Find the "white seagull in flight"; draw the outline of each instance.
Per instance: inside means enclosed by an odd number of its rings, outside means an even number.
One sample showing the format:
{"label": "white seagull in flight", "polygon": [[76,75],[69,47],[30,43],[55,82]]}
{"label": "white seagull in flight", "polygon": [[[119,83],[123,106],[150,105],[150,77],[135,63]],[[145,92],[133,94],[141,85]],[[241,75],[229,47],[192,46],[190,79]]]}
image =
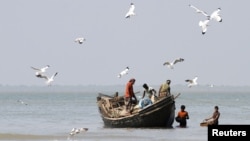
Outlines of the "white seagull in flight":
{"label": "white seagull in flight", "polygon": [[36,74],[35,72],[36,77],[43,78],[42,75],[43,77],[43,73],[47,72],[45,71],[51,66],[47,65],[45,67],[38,69],[40,68],[36,68],[31,66],[32,69],[36,70]]}
{"label": "white seagull in flight", "polygon": [[219,8],[212,12],[212,14],[208,15],[207,13],[202,10],[201,10],[194,6],[190,4],[189,5],[190,7],[194,9],[196,9],[194,10],[198,13],[201,13],[202,14],[208,18],[208,20],[214,20],[220,22],[222,22],[222,19],[219,13],[221,10],[221,8]]}
{"label": "white seagull in flight", "polygon": [[135,6],[132,2],[130,5],[129,11],[126,13],[125,18],[130,18],[130,17],[135,15],[134,9],[135,11]]}
{"label": "white seagull in flight", "polygon": [[190,89],[193,85],[194,86],[198,85],[197,81],[198,77],[196,76],[195,78],[191,79],[184,80],[189,83],[188,86]]}
{"label": "white seagull in flight", "polygon": [[210,16],[208,16],[210,21],[211,19],[212,21],[212,19],[219,22],[222,22],[222,19],[219,13],[221,10],[221,8],[219,8],[213,12]]}
{"label": "white seagull in flight", "polygon": [[216,10],[211,13],[213,14],[208,15],[207,13],[202,10],[201,10],[194,6],[190,4],[189,3],[189,7],[193,8],[198,13],[200,13],[207,17],[207,19],[203,21],[199,21],[199,25],[202,29],[202,34],[204,35],[206,33],[207,29],[208,23],[210,20],[214,20],[220,22],[222,22],[222,19],[219,13],[221,10],[221,8],[219,8]]}
{"label": "white seagull in flight", "polygon": [[166,65],[171,69],[173,69],[175,64],[179,62],[183,62],[185,60],[182,58],[176,58],[178,59],[173,60],[175,61],[169,62],[168,61],[163,63],[164,67]]}
{"label": "white seagull in flight", "polygon": [[190,4],[189,3],[189,7],[193,8],[193,10],[194,8],[196,12],[199,13],[203,14],[204,16],[208,17],[208,14],[202,10],[201,10],[194,6]]}
{"label": "white seagull in flight", "polygon": [[130,67],[126,67],[124,70],[119,73],[117,77],[120,78],[124,75],[128,74],[129,68]]}
{"label": "white seagull in flight", "polygon": [[46,82],[45,83],[49,86],[51,86],[51,84],[54,80],[54,77],[59,73],[57,72],[50,77],[46,76],[47,75],[42,75],[41,78],[45,78],[46,80]]}
{"label": "white seagull in flight", "polygon": [[210,20],[203,20],[205,21],[201,21],[199,22],[199,26],[200,26],[202,30],[202,34],[204,35],[206,33],[207,29],[207,28],[209,25],[208,24]]}
{"label": "white seagull in flight", "polygon": [[86,42],[86,39],[82,37],[78,37],[80,38],[76,38],[75,41],[76,42],[80,44],[82,44],[85,40]]}

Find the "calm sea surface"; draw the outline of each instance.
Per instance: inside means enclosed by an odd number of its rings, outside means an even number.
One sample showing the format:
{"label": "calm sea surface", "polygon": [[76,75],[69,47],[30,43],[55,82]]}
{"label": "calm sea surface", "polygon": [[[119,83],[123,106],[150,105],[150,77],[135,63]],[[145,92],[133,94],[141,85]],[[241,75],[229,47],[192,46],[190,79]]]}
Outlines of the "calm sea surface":
{"label": "calm sea surface", "polygon": [[[192,88],[174,87],[171,89],[173,94],[182,93],[176,100],[176,114],[182,104],[186,105],[186,109],[189,113],[190,118],[187,122],[188,128],[178,128],[175,121],[173,125],[173,129],[151,129],[139,128],[141,129],[127,128],[118,129],[112,128],[103,128],[103,122],[97,109],[96,98],[99,92],[107,94],[114,94],[117,90],[122,96],[123,92],[123,87],[118,86],[108,87],[88,86],[80,87],[53,87],[49,88],[45,87],[7,87],[0,86],[0,140],[10,140],[17,141],[21,140],[62,141],[70,140],[81,141],[125,141],[129,140],[144,141],[207,141],[207,127],[200,127],[200,123],[207,117],[212,115],[215,105],[218,105],[221,113],[219,124],[250,124],[250,88],[238,87],[215,87],[211,88],[207,87],[200,88],[196,87]],[[81,127],[90,128],[87,132],[75,135],[72,139],[67,137],[73,127]],[[136,97],[140,97],[143,90],[141,87],[136,87],[134,91],[142,91]],[[16,100],[22,100],[29,105],[22,104]]]}

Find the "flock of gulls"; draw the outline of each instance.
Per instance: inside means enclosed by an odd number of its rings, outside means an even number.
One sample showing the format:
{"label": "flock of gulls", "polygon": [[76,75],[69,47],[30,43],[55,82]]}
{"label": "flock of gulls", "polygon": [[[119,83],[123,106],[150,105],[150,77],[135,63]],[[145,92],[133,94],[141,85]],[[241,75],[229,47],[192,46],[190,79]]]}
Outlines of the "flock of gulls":
{"label": "flock of gulls", "polygon": [[35,74],[35,75],[37,78],[41,78],[45,79],[45,84],[49,86],[51,86],[52,82],[53,82],[55,77],[58,73],[59,72],[55,72],[52,76],[47,76],[45,73],[50,66],[51,65],[47,65],[44,67],[40,68],[36,68],[31,66],[32,69],[36,71]]}
{"label": "flock of gulls", "polygon": [[[222,18],[219,13],[221,10],[221,8],[219,8],[214,11],[210,14],[206,14],[208,13],[198,8],[193,5],[189,4],[189,7],[194,9],[196,13],[198,13],[204,15],[206,19],[202,20],[199,21],[198,25],[201,27],[203,36],[206,32],[208,27],[208,23],[212,20],[214,20],[218,22],[222,22]],[[52,82],[53,82],[55,77],[58,73],[59,72],[54,73],[52,76],[48,76],[45,74],[46,70],[50,67],[48,64],[46,67],[40,68],[30,67],[37,72],[35,72],[35,76],[38,78],[46,79],[45,80],[46,85],[51,86]],[[162,65],[169,67],[167,68],[173,69],[175,64],[179,62],[183,62],[185,60],[182,58],[177,58],[171,62],[169,61],[164,62],[164,64]],[[126,12],[125,17],[126,19],[131,18],[131,17],[136,15],[135,12],[135,7],[134,3],[130,3],[130,6],[128,11]],[[120,78],[125,75],[129,73],[128,72],[130,68],[128,67],[127,66],[124,70],[119,73],[117,77]],[[82,43],[86,41],[86,38],[82,37],[79,37],[74,40],[74,41],[79,44],[84,44]],[[195,77],[193,81],[187,81],[185,82],[190,82],[189,87],[196,85],[197,85],[197,81],[196,83],[197,77]]]}
{"label": "flock of gulls", "polygon": [[[200,26],[202,31],[202,35],[204,35],[207,31],[207,29],[209,25],[208,23],[212,20],[216,21],[217,22],[222,22],[222,18],[220,14],[219,13],[221,10],[221,8],[218,8],[210,14],[206,14],[208,13],[198,8],[193,5],[189,4],[189,7],[193,8],[197,14],[198,13],[203,15],[207,18],[206,19],[199,21],[198,25]],[[178,58],[172,61],[167,61],[162,64],[165,66],[166,66],[171,69],[174,69],[174,65],[179,62],[183,62],[185,60],[182,58]],[[134,3],[131,3],[128,11],[125,16],[125,18],[131,18],[131,17],[136,15],[135,12],[135,7]],[[188,86],[190,88],[199,84],[197,82],[198,77],[196,76],[192,79],[187,79],[184,81],[188,83],[187,87]],[[125,69],[118,74],[118,78],[120,78],[125,75],[128,74],[129,68],[130,67],[126,67]]]}
{"label": "flock of gulls", "polygon": [[[210,14],[210,15],[205,12],[206,11],[201,10],[194,6],[190,4],[189,7],[193,8],[196,12],[197,13],[199,13],[205,16],[207,18],[204,20],[199,21],[199,25],[202,29],[202,34],[205,34],[207,30],[208,24],[211,20],[214,20],[218,22],[222,22],[222,19],[219,13],[221,10],[221,8],[219,8]],[[41,68],[31,67],[34,71],[35,69],[35,76],[40,79],[44,79],[46,85],[51,86],[52,82],[53,82],[55,77],[57,76],[58,72],[56,72],[52,75],[50,76],[46,75],[47,70],[50,68],[50,65],[47,65]],[[178,58],[172,61],[167,61],[163,63],[163,66],[167,66],[170,69],[174,69],[174,65],[176,65],[176,64],[184,61],[184,59],[182,58]],[[88,128],[73,128],[69,134],[69,137],[72,137],[77,134],[88,131]],[[134,3],[131,3],[128,11],[125,15],[125,18],[131,18],[131,17],[136,15],[135,12],[135,7]],[[196,76],[192,79],[187,79],[184,81],[188,83],[187,87],[188,85],[189,89],[191,87],[198,85],[197,81],[198,77]],[[128,66],[126,68],[120,72],[117,76],[118,78],[122,78],[125,75],[127,75],[130,69]],[[79,37],[75,39],[75,42],[79,44],[83,44],[84,41],[86,41],[86,39],[82,37]],[[28,105],[28,104],[21,100],[17,100],[17,102],[22,103],[20,104]]]}
{"label": "flock of gulls", "polygon": [[[163,63],[163,66],[166,66],[170,69],[174,69],[174,65],[179,62],[183,62],[185,60],[182,58],[176,58],[176,59],[171,62],[172,61],[167,61]],[[190,89],[193,85],[194,86],[198,85],[197,81],[198,77],[196,75],[195,78],[191,79],[186,79],[185,82],[188,82],[188,86]]]}
{"label": "flock of gulls", "polygon": [[[183,62],[185,60],[182,58],[176,58],[176,59],[171,62],[172,61],[167,61],[163,63],[163,66],[166,66],[170,69],[174,69],[174,65],[179,62]],[[198,77],[196,76],[192,79],[186,79],[185,82],[188,82],[188,86],[190,89],[193,85],[194,86],[198,85],[197,81]],[[130,68],[127,66],[124,70],[119,73],[117,77],[120,78],[123,76],[128,74]]]}
{"label": "flock of gulls", "polygon": [[[189,7],[194,9],[196,13],[198,13],[203,15],[207,18],[204,20],[199,21],[199,26],[201,27],[203,36],[205,34],[207,30],[208,24],[211,20],[214,20],[218,22],[222,22],[222,19],[219,13],[221,10],[221,8],[219,8],[214,11],[210,14],[206,14],[208,13],[198,8],[193,5],[189,4]],[[49,76],[45,75],[46,70],[50,67],[48,64],[46,67],[40,68],[31,67],[32,69],[36,71],[35,74],[37,78],[40,78],[45,79],[45,83],[49,86],[51,86],[51,84],[54,80],[55,76],[59,73],[57,72],[55,73],[51,76]],[[178,58],[172,61],[167,61],[163,63],[163,65],[169,67],[167,68],[173,69],[175,64],[181,62],[185,61],[184,60],[183,58]],[[135,12],[135,7],[134,3],[130,3],[130,6],[128,11],[126,12],[125,17],[126,19],[131,18],[131,17],[136,15]],[[197,76],[193,79],[187,80],[185,81],[189,83],[187,87],[191,87],[197,85]],[[125,75],[127,75],[130,68],[128,67],[127,67],[119,73],[117,77],[120,78],[121,78]],[[81,44],[86,41],[86,38],[82,37],[79,37],[75,39],[75,41],[76,43]]]}
{"label": "flock of gulls", "polygon": [[208,24],[211,20],[214,20],[218,22],[222,22],[222,18],[219,13],[221,10],[221,8],[219,8],[212,12],[210,15],[205,12],[206,11],[201,10],[194,6],[190,4],[189,7],[190,7],[194,9],[195,9],[196,13],[198,13],[203,15],[207,18],[205,20],[199,21],[199,25],[202,29],[202,33],[203,35],[205,34],[207,30]]}

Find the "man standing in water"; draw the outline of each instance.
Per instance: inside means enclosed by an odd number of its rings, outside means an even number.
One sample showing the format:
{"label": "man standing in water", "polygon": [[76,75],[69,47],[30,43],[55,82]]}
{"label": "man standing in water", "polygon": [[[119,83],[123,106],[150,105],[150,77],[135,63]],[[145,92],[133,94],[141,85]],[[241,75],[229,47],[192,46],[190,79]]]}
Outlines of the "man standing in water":
{"label": "man standing in water", "polygon": [[181,105],[181,109],[178,113],[177,117],[175,118],[178,123],[179,121],[179,126],[182,127],[186,127],[187,123],[187,119],[189,119],[189,115],[187,111],[185,111],[185,105]]}

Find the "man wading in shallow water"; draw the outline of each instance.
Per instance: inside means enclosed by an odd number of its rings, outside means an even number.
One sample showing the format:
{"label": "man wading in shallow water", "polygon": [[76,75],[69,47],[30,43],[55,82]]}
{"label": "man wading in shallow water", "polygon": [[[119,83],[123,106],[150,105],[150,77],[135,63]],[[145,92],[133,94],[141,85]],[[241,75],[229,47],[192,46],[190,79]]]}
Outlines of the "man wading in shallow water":
{"label": "man wading in shallow water", "polygon": [[187,123],[187,119],[189,119],[189,115],[187,111],[185,111],[185,105],[181,105],[181,109],[178,113],[177,117],[175,118],[177,122],[178,122],[180,127],[186,127]]}

